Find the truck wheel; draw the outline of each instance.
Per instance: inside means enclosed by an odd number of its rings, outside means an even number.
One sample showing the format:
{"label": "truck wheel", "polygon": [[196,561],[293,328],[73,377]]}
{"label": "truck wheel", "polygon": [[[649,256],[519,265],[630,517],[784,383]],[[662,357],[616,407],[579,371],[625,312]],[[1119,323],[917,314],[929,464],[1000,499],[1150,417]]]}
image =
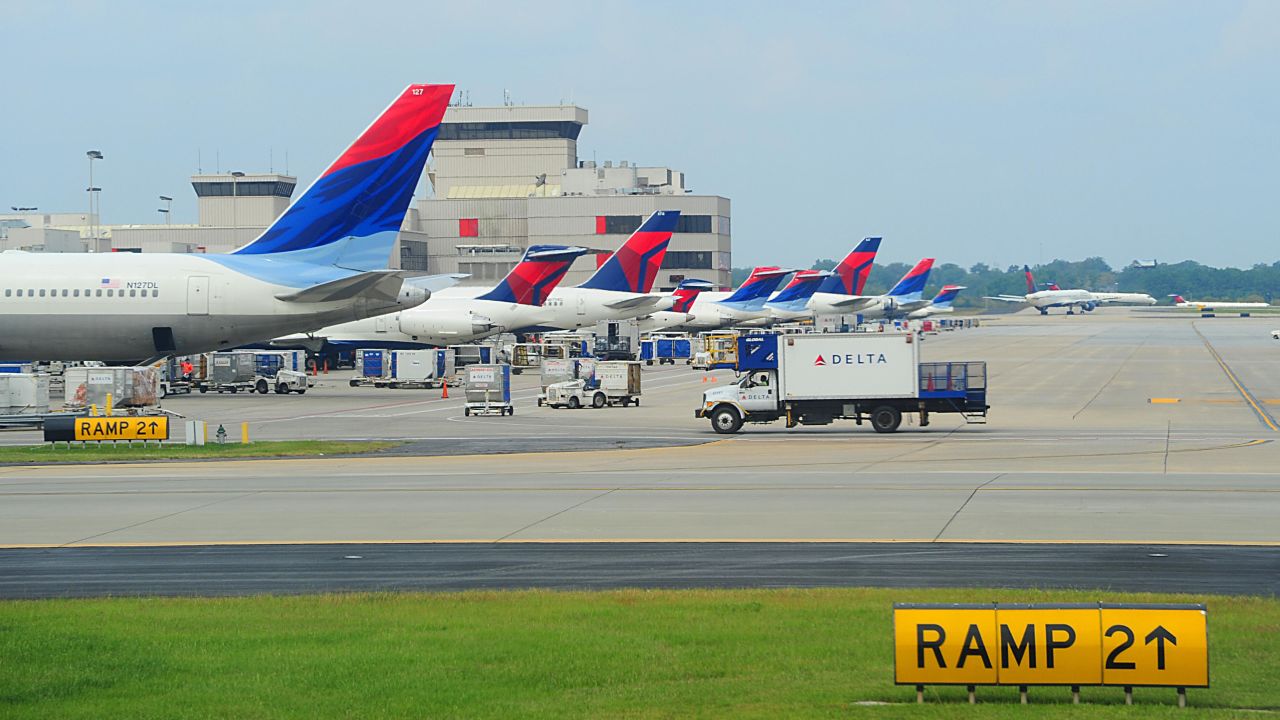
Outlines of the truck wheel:
{"label": "truck wheel", "polygon": [[738,411],[734,408],[730,406],[725,406],[715,410],[711,416],[711,424],[716,433],[723,434],[730,434],[737,433],[742,427],[743,421]]}
{"label": "truck wheel", "polygon": [[[234,394],[238,393],[238,387],[232,387],[228,389],[230,393]],[[219,392],[223,392],[220,389]]]}
{"label": "truck wheel", "polygon": [[872,411],[870,419],[874,430],[879,433],[891,433],[897,430],[901,422],[901,412],[896,408],[889,406],[879,406]]}
{"label": "truck wheel", "polygon": [[279,383],[275,389],[275,393],[283,395],[289,393],[289,388],[287,384],[283,383]]}
{"label": "truck wheel", "polygon": [[464,408],[464,416],[470,416],[470,409],[465,407]]}
{"label": "truck wheel", "polygon": [[349,386],[354,388],[359,386],[359,381],[352,379],[354,380],[349,380]]}
{"label": "truck wheel", "polygon": [[306,390],[306,388],[296,390],[297,394],[301,395],[305,394]]}
{"label": "truck wheel", "polygon": [[567,404],[570,409],[577,409],[581,407],[581,404],[579,400],[576,396],[571,396],[568,400]]}
{"label": "truck wheel", "polygon": [[592,407],[597,409],[602,408],[607,404],[607,397],[602,393],[596,393],[592,399]]}
{"label": "truck wheel", "polygon": [[201,394],[204,394],[208,392],[208,388],[205,386],[200,386],[198,389]]}
{"label": "truck wheel", "polygon": [[268,383],[263,379],[261,379],[256,382],[255,388],[259,394],[266,395],[269,391]]}

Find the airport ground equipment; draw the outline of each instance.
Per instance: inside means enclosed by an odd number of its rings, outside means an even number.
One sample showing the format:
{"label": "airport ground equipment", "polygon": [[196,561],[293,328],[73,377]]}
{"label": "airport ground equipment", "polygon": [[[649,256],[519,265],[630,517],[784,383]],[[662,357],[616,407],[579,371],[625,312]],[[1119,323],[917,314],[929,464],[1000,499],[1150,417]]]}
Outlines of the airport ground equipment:
{"label": "airport ground equipment", "polygon": [[679,360],[683,360],[687,364],[693,364],[693,344],[690,338],[686,336],[652,336],[641,340],[640,345],[640,359],[648,365],[659,364],[675,364]]}
{"label": "airport ground equipment", "polygon": [[640,343],[639,330],[639,322],[635,319],[615,321],[601,321],[597,323],[595,338],[593,346],[593,355],[602,360],[635,360]]}
{"label": "airport ground equipment", "polygon": [[355,372],[349,383],[352,388],[362,385],[376,385],[384,382],[388,379],[391,366],[391,350],[376,348],[374,349],[358,349],[355,354]]}
{"label": "airport ground equipment", "polygon": [[436,388],[441,387],[454,372],[454,352],[450,349],[393,350],[391,353],[389,378],[383,383],[374,383],[380,387],[400,388],[405,387]]}
{"label": "airport ground equipment", "polygon": [[745,335],[738,340],[739,382],[707,390],[694,416],[709,419],[716,433],[738,433],[744,422],[763,423],[785,420],[788,428],[798,425],[826,425],[837,419],[853,419],[860,425],[867,420],[878,433],[896,432],[904,414],[918,413],[921,427],[928,425],[930,413],[960,413],[969,422],[983,422],[988,412],[985,362],[919,362],[919,344],[914,334],[853,334],[767,335]]}
{"label": "airport ground equipment", "polygon": [[471,344],[450,346],[454,353],[454,360],[455,368],[459,370],[473,364],[490,364],[494,362],[494,350],[492,346]]}
{"label": "airport ground equipment", "polygon": [[596,360],[592,358],[544,358],[540,370],[540,380],[541,390],[538,400],[538,406],[546,404],[548,388],[552,385],[581,379],[589,383],[595,382]]}
{"label": "airport ground equipment", "polygon": [[0,371],[0,416],[44,414],[50,411],[50,377],[46,374],[29,372],[19,373]]}
{"label": "airport ground equipment", "polygon": [[65,382],[65,403],[74,407],[107,406],[107,396],[111,395],[111,405],[120,408],[143,408],[156,405],[159,391],[159,372],[153,367],[77,367],[67,369],[64,374]]}
{"label": "airport ground equipment", "polygon": [[700,337],[702,344],[703,351],[707,353],[705,369],[732,369],[737,366],[738,354],[738,333],[702,333]]}
{"label": "airport ground equipment", "polygon": [[538,343],[516,343],[511,346],[509,359],[513,374],[520,374],[525,370],[531,370],[540,367],[544,354],[544,346]]}
{"label": "airport ground equipment", "polygon": [[545,404],[551,407],[575,409],[585,407],[601,408],[605,406],[639,404],[641,391],[641,363],[637,361],[601,361],[596,364],[594,378],[581,378],[547,385]]}
{"label": "airport ground equipment", "polygon": [[502,364],[474,364],[466,367],[464,415],[514,415],[514,406],[511,399],[510,377],[512,369],[510,365]]}

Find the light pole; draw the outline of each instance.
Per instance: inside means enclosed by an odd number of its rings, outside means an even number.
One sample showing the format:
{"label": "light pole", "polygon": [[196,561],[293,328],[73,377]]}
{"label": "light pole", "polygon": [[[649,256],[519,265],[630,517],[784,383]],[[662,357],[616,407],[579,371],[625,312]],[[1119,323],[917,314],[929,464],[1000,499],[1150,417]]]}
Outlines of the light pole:
{"label": "light pole", "polygon": [[238,171],[231,171],[231,175],[233,179],[233,234],[234,240],[238,245],[238,218],[237,214],[238,192],[238,179],[244,177],[245,173]]}
{"label": "light pole", "polygon": [[165,214],[166,225],[171,225],[171,205],[173,198],[162,195],[158,197],[162,201],[166,202],[166,209],[159,209],[158,212]]}
{"label": "light pole", "polygon": [[100,192],[100,188],[95,187],[93,181],[93,161],[104,159],[103,153],[98,150],[91,150],[86,152],[89,165],[89,186],[87,190],[89,194],[89,216],[87,219],[89,223],[92,238],[90,246],[90,252],[96,252],[97,241],[97,219],[95,215],[95,193]]}

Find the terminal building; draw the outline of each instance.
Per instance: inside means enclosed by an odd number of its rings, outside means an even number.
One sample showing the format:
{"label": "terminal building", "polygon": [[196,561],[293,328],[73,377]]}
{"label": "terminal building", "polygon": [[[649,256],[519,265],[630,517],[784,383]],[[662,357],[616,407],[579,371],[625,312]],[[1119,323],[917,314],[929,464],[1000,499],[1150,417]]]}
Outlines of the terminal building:
{"label": "terminal building", "polygon": [[[582,282],[654,210],[682,211],[654,288],[669,291],[684,278],[705,279],[725,289],[731,285],[730,200],[724,196],[692,194],[683,172],[664,166],[639,166],[626,161],[596,163],[578,158],[578,137],[587,122],[587,110],[573,105],[476,107],[457,105],[448,108],[425,177],[432,193],[410,207],[391,259],[392,267],[436,273],[468,273],[471,277],[463,284],[490,285],[507,274],[530,244],[580,245],[596,252],[580,258],[563,281],[567,284]],[[0,215],[0,248],[55,252],[228,252],[254,239],[288,207],[298,179],[278,173],[237,173],[195,174],[191,179],[198,206],[198,223],[100,226],[96,217],[82,213],[44,214],[31,212]]]}

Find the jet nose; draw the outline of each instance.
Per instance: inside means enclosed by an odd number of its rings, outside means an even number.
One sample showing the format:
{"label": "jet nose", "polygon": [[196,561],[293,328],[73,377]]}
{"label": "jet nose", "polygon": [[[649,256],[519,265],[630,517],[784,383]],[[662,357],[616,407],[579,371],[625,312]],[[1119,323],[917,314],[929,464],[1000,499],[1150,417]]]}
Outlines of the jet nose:
{"label": "jet nose", "polygon": [[424,303],[430,298],[431,294],[430,290],[405,283],[401,288],[398,299],[398,304],[404,307],[415,307]]}

